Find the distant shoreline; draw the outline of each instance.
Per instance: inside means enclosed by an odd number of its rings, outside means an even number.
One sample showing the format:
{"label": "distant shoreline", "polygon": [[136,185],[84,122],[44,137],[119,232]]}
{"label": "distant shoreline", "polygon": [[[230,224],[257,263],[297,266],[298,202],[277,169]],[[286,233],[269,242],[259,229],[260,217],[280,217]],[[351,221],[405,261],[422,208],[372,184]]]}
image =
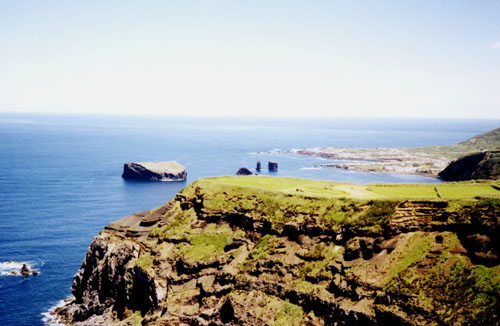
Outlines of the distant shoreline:
{"label": "distant shoreline", "polygon": [[388,173],[394,174],[415,175],[428,177],[439,178],[438,173],[442,171],[453,161],[465,155],[477,152],[481,152],[497,148],[500,143],[500,128],[478,135],[454,145],[444,146],[430,146],[415,148],[355,148],[335,147],[303,149],[290,151],[290,153],[313,156],[333,160],[351,161],[347,163],[335,164],[322,164],[318,166],[344,169],[363,172]]}

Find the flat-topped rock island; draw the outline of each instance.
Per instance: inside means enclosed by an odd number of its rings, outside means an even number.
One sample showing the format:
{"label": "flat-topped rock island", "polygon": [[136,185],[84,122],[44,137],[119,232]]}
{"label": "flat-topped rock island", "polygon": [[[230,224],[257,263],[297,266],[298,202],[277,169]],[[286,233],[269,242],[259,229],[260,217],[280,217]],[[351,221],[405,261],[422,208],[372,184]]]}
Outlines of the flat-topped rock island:
{"label": "flat-topped rock island", "polygon": [[187,173],[184,166],[175,161],[166,161],[162,162],[140,162],[124,163],[124,170],[122,176],[125,179],[134,179],[158,181],[185,181],[187,177]]}

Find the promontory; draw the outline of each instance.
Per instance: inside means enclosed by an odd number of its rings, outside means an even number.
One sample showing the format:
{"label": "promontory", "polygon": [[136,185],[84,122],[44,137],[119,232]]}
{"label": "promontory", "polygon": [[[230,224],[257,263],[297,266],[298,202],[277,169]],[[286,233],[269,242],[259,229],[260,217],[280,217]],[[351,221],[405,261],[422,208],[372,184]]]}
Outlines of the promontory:
{"label": "promontory", "polygon": [[152,210],[134,214],[110,224],[94,239],[73,282],[73,298],[53,312],[59,322],[69,325],[202,325],[208,326],[239,325],[305,325],[314,326],[339,325],[500,325],[500,193],[498,181],[482,181],[419,185],[361,185],[298,179],[247,176],[200,179],[177,194],[175,198]]}

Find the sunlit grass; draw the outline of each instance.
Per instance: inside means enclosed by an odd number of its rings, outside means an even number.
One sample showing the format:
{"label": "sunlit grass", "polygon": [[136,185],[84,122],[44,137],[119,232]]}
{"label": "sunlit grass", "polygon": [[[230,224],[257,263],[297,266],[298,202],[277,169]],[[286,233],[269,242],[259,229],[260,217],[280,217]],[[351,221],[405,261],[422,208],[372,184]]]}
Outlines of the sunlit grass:
{"label": "sunlit grass", "polygon": [[494,182],[462,182],[435,184],[378,184],[362,185],[315,180],[289,178],[258,176],[249,176],[239,177],[227,176],[225,177],[209,178],[200,180],[203,184],[209,183],[215,186],[235,186],[244,188],[283,193],[284,194],[293,194],[304,197],[346,198],[365,199],[398,199],[402,198],[409,199],[473,199],[477,197],[495,197],[500,196],[500,190],[492,186]]}

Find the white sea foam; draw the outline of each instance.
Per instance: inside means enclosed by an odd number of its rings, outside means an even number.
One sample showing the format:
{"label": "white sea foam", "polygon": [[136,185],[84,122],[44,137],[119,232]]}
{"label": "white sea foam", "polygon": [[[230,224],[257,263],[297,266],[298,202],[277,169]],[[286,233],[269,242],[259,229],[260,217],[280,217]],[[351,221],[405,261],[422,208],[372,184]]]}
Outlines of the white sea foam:
{"label": "white sea foam", "polygon": [[[65,299],[61,300],[55,305],[48,310],[48,311],[41,314],[43,316],[42,320],[46,326],[64,326],[66,325],[62,323],[58,320],[58,316],[54,313],[56,309],[65,305],[68,299]],[[69,298],[72,299],[74,298]]]}
{"label": "white sea foam", "polygon": [[11,261],[7,261],[9,262],[0,262],[0,275],[5,276],[13,276],[20,275],[21,269],[22,268],[23,264],[26,264],[30,270],[32,269],[29,263],[23,262]]}
{"label": "white sea foam", "polygon": [[320,170],[323,168],[319,167],[302,167],[301,170]]}

